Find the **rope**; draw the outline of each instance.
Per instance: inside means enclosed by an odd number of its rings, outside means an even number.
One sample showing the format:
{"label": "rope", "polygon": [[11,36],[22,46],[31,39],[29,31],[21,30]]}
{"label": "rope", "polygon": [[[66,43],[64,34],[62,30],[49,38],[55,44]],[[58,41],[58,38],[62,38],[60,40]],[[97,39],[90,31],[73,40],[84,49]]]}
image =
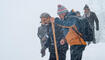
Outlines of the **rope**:
{"label": "rope", "polygon": [[71,28],[73,27],[67,26],[65,26],[57,24],[59,27],[66,28]]}

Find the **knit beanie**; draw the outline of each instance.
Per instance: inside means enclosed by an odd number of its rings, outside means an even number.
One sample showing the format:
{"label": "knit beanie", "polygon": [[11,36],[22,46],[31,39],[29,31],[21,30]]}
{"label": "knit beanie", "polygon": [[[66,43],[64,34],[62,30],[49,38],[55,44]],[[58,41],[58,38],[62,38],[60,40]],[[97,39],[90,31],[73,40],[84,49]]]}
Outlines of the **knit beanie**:
{"label": "knit beanie", "polygon": [[89,6],[86,4],[84,7],[84,11],[86,9],[90,10]]}
{"label": "knit beanie", "polygon": [[59,15],[65,13],[69,12],[68,11],[63,5],[58,5],[58,9],[57,14]]}
{"label": "knit beanie", "polygon": [[42,13],[40,16],[40,18],[44,17],[45,18],[52,17],[47,13]]}

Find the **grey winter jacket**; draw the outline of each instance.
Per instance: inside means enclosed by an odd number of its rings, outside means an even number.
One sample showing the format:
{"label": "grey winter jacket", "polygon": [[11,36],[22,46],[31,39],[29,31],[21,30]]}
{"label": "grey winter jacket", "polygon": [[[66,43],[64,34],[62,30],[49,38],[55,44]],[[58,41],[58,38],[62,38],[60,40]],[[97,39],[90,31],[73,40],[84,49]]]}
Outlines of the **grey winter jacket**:
{"label": "grey winter jacket", "polygon": [[[46,24],[42,25],[38,28],[38,33],[37,34],[40,39],[41,43],[41,47],[43,48],[47,48],[46,47],[45,45],[47,40],[49,36],[48,35],[48,25]],[[45,38],[45,40],[42,39]]]}

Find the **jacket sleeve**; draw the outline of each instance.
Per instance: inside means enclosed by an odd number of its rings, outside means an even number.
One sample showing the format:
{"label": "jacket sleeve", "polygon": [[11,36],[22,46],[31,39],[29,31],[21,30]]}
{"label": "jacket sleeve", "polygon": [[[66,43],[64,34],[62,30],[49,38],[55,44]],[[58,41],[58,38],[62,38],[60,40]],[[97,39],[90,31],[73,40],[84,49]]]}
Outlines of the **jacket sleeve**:
{"label": "jacket sleeve", "polygon": [[46,41],[44,48],[45,48],[45,49],[49,47],[50,41],[50,36]]}
{"label": "jacket sleeve", "polygon": [[62,22],[59,18],[55,18],[55,23],[58,24],[63,25],[63,20]]}
{"label": "jacket sleeve", "polygon": [[63,28],[59,26],[56,24],[55,25],[55,33],[57,38],[56,39],[60,40],[65,38],[63,32],[64,32]]}
{"label": "jacket sleeve", "polygon": [[49,48],[51,42],[49,41],[51,41],[52,31],[51,25],[49,25],[49,30],[48,28],[49,32],[48,35],[49,36],[46,42],[45,47],[45,48]]}
{"label": "jacket sleeve", "polygon": [[37,34],[40,40],[41,46],[42,48],[43,46],[42,39],[40,31],[41,31],[39,26],[38,31],[38,33]]}
{"label": "jacket sleeve", "polygon": [[42,39],[40,31],[41,31],[40,27],[39,26],[37,36],[41,39]]}
{"label": "jacket sleeve", "polygon": [[83,31],[79,20],[77,20],[75,24],[77,28],[77,30],[81,33],[83,33]]}
{"label": "jacket sleeve", "polygon": [[94,14],[94,18],[96,19],[94,19],[96,23],[96,27],[99,31],[99,21],[95,13]]}
{"label": "jacket sleeve", "polygon": [[68,22],[72,19],[74,18],[70,18],[65,21],[66,20],[63,21],[58,18],[55,18],[55,24],[57,24],[65,26],[69,26],[71,22]]}

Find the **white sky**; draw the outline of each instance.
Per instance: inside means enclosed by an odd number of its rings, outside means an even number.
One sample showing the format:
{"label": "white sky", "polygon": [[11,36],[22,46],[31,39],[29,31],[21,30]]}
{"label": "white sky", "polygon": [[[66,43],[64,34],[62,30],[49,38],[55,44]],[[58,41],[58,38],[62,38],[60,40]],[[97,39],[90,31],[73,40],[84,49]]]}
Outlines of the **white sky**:
{"label": "white sky", "polygon": [[[57,14],[57,5],[60,4],[64,5],[69,11],[73,8],[74,9],[79,11],[83,13],[84,2],[81,0],[0,0],[0,34],[1,32],[0,37],[1,35],[0,40],[0,60],[37,60],[35,59],[40,60],[44,60],[48,59],[48,54],[49,54],[48,52],[46,57],[42,59],[40,56],[40,42],[36,35],[38,26],[41,24],[39,24],[40,20],[40,17],[39,19],[40,14],[44,12],[48,12],[52,16],[56,17],[57,16],[56,12]],[[69,56],[66,58],[69,59]]]}

